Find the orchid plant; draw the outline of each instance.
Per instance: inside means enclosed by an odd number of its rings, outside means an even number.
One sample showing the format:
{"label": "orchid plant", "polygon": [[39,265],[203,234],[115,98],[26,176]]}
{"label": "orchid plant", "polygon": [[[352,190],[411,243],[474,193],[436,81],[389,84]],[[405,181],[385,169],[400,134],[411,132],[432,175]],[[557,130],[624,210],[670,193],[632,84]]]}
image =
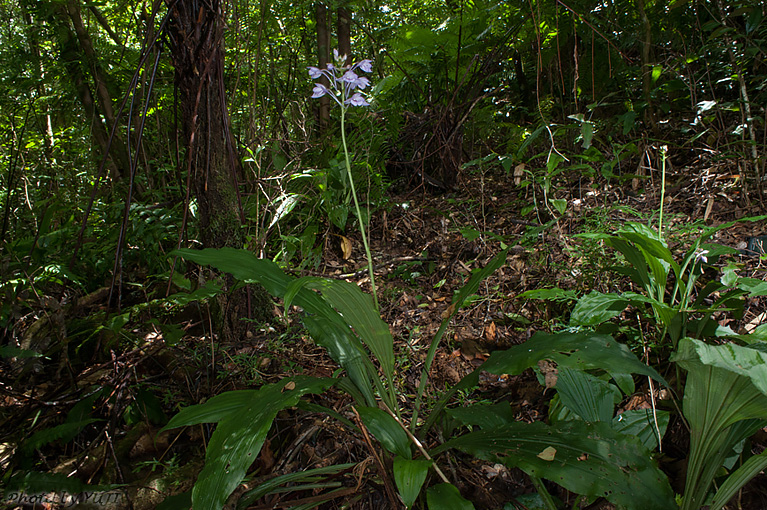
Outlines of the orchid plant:
{"label": "orchid plant", "polygon": [[359,91],[367,88],[370,84],[370,79],[358,75],[358,70],[369,74],[372,70],[372,61],[367,58],[347,67],[338,64],[347,60],[345,55],[339,55],[338,50],[333,51],[336,64],[328,63],[325,69],[312,66],[308,67],[309,76],[313,79],[318,79],[324,76],[328,79],[329,87],[320,83],[315,83],[313,90],[312,98],[319,98],[327,95],[335,101],[341,108],[341,136],[347,172],[361,235],[366,254],[372,294],[376,310],[379,310],[373,267],[372,257],[357,196],[351,169],[351,165],[345,130],[345,118],[347,110],[350,106],[369,106],[369,103]]}

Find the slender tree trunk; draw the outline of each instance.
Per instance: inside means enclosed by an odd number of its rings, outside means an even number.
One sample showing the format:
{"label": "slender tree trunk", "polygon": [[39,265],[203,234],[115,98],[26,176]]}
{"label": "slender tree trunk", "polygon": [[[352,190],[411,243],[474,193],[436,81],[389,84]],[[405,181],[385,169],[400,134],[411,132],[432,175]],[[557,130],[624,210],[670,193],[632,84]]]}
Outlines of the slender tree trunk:
{"label": "slender tree trunk", "polygon": [[[223,35],[224,27],[220,0],[201,2],[180,0],[169,3],[173,8],[168,26],[171,56],[175,68],[179,94],[179,105],[186,148],[187,168],[197,200],[200,236],[204,247],[242,247],[244,239],[241,229],[242,220],[236,181],[237,158],[229,128],[229,121],[226,106],[223,75],[224,43]],[[223,337],[232,338],[240,336],[246,331],[241,318],[248,317],[248,294],[241,289],[220,296],[215,316]],[[268,313],[263,289],[259,289],[257,314],[263,319]],[[227,278],[226,283],[231,287],[234,282]]]}
{"label": "slender tree trunk", "polygon": [[343,7],[339,7],[337,10],[337,28],[338,50],[339,54],[347,56],[346,57],[345,65],[350,65],[354,61],[351,48],[351,17],[349,11]]}
{"label": "slender tree trunk", "polygon": [[651,60],[652,38],[652,32],[650,20],[647,14],[645,0],[636,0],[637,8],[639,12],[643,28],[641,43],[642,50],[641,54],[643,94],[646,102],[645,117],[645,121],[649,123],[653,132],[657,132],[657,125],[655,111],[651,95],[652,78],[653,64]]}

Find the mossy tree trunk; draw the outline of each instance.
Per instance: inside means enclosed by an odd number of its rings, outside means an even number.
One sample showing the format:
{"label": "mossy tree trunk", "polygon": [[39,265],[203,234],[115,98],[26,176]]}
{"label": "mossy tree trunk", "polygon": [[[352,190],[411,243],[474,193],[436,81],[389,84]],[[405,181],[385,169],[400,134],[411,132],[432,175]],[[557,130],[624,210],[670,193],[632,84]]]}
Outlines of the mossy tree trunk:
{"label": "mossy tree trunk", "polygon": [[[237,185],[238,161],[229,127],[223,76],[224,42],[224,25],[220,0],[197,1],[181,0],[169,3],[172,8],[168,29],[171,56],[175,69],[179,95],[179,105],[186,145],[187,169],[197,202],[200,236],[204,247],[218,248],[225,247],[241,248],[243,244],[242,217]],[[265,291],[261,288],[255,289],[249,294],[246,289],[232,290],[233,282],[231,278],[224,278],[228,290],[220,296],[215,309],[215,317],[221,336],[230,339],[241,337],[245,332],[245,316],[260,319],[268,317],[271,309]]]}

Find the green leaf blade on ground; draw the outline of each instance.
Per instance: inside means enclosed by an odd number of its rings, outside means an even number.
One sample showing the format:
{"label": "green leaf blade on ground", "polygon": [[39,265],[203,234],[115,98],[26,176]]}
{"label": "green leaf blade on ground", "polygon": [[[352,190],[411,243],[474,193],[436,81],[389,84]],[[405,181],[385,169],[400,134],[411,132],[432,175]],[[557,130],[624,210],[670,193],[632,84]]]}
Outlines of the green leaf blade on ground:
{"label": "green leaf blade on ground", "polygon": [[236,390],[220,394],[213,397],[204,403],[194,405],[184,408],[178,413],[159,431],[161,432],[175,428],[203,423],[216,423],[225,418],[233,413],[239,412],[256,394],[258,390]]}
{"label": "green leaf blade on ground", "polygon": [[474,505],[470,502],[463,498],[457,488],[451,484],[445,483],[430,487],[427,491],[427,504],[429,510],[474,510]]}
{"label": "green leaf blade on ground", "polygon": [[619,294],[604,294],[597,291],[593,291],[588,294],[580,298],[573,309],[570,320],[570,324],[574,326],[595,326],[614,318],[624,310],[629,302]]}
{"label": "green leaf blade on ground", "polygon": [[506,374],[517,375],[526,369],[537,366],[539,360],[549,359],[555,361],[557,365],[582,370],[603,370],[609,373],[634,374],[646,375],[667,385],[665,379],[652,368],[644,364],[633,354],[629,348],[607,335],[594,333],[561,333],[549,334],[538,332],[526,342],[503,351],[494,352],[481,367],[482,370],[499,375]]}
{"label": "green leaf blade on ground", "polygon": [[195,509],[210,510],[218,510],[222,508],[227,498],[243,479],[247,470],[257,457],[273,421],[279,411],[296,404],[301,396],[308,393],[320,393],[332,384],[334,380],[303,377],[297,377],[266,386],[246,394],[247,398],[238,410],[230,413],[221,418],[211,438],[206,455],[205,465],[198,478],[192,491],[192,498]]}
{"label": "green leaf blade on ground", "polygon": [[577,420],[550,426],[541,422],[527,423],[513,422],[501,427],[471,432],[447,442],[434,450],[435,454],[451,447],[486,460],[522,469],[529,475],[548,479],[573,492],[591,497],[602,497],[615,504],[629,509],[646,510],[667,510],[675,507],[673,492],[666,477],[652,461],[649,454],[638,441],[612,430],[609,424],[601,423],[591,424]]}

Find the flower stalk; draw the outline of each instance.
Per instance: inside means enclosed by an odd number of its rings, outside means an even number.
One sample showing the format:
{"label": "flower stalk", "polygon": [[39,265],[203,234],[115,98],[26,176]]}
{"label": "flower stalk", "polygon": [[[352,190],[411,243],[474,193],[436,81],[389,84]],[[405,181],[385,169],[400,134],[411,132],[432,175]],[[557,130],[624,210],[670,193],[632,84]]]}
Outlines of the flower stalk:
{"label": "flower stalk", "polygon": [[[357,71],[372,72],[372,62],[368,60],[362,60],[350,66],[338,66],[328,62],[326,69],[321,69],[312,66],[308,67],[309,76],[314,79],[324,76],[328,79],[330,87],[315,82],[311,98],[317,98],[327,95],[332,98],[341,109],[341,136],[346,168],[356,213],[359,223],[359,228],[365,251],[373,298],[376,311],[380,310],[377,296],[372,256],[352,174],[351,162],[345,134],[345,118],[347,110],[350,106],[369,106],[368,102],[358,90],[363,90],[368,87],[370,83],[369,79],[358,75]],[[346,57],[334,50],[334,55],[336,62],[345,61]]]}

